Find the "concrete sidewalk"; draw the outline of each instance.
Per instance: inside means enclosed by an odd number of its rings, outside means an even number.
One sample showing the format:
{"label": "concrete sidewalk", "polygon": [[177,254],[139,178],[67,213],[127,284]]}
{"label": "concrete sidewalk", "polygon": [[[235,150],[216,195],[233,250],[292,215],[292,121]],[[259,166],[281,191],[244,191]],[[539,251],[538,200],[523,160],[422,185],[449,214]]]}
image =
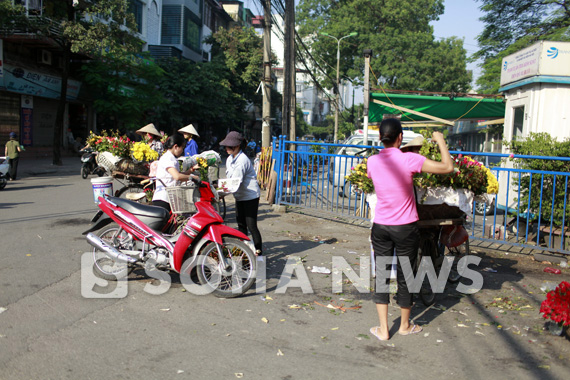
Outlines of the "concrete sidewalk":
{"label": "concrete sidewalk", "polygon": [[40,158],[34,158],[26,157],[25,152],[19,156],[20,158],[18,168],[18,180],[24,179],[28,177],[52,175],[69,175],[76,174],[80,177],[81,161],[79,156],[62,156],[62,160],[63,164],[60,166],[52,164],[52,157]]}

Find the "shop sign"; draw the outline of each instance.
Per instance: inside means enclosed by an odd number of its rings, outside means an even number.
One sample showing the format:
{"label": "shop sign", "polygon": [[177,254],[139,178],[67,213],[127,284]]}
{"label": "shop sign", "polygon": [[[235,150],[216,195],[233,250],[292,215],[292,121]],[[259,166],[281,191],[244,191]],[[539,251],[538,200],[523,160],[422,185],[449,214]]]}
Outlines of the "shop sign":
{"label": "shop sign", "polygon": [[[59,99],[61,86],[61,78],[25,68],[8,64],[4,64],[4,82],[6,90],[23,94],[31,95],[55,99]],[[67,100],[73,100],[77,99],[80,90],[81,82],[69,79],[67,89]]]}

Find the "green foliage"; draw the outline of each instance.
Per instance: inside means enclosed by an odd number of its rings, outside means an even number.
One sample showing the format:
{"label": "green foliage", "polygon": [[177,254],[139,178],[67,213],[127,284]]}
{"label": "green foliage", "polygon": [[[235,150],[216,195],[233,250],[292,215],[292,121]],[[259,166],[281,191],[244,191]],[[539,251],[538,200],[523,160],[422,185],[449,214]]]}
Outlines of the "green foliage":
{"label": "green foliage", "polygon": [[137,57],[130,55],[118,55],[101,57],[90,62],[82,67],[81,72],[84,83],[87,87],[87,91],[94,100],[94,107],[101,116],[116,120],[115,128],[122,127],[129,129],[136,129],[147,122],[152,122],[148,112],[163,104],[165,100],[161,92],[155,91],[165,71],[150,60],[145,53]]}
{"label": "green foliage", "polygon": [[484,13],[482,20],[485,24],[485,30],[477,37],[480,50],[469,59],[473,61],[483,59],[483,74],[478,80],[479,92],[486,93],[497,93],[499,88],[500,74],[502,59],[506,56],[531,45],[539,40],[570,41],[569,29],[570,25],[570,0],[477,0],[482,3],[481,8]]}
{"label": "green foliage", "polygon": [[[212,46],[212,62],[196,63],[184,60],[171,59],[158,62],[165,72],[159,86],[160,90],[167,100],[167,104],[158,111],[160,121],[174,130],[191,122],[196,123],[202,128],[210,129],[215,135],[224,135],[228,128],[238,127],[245,118],[244,111],[248,103],[261,104],[261,91],[256,93],[262,74],[263,53],[261,40],[252,29],[242,28],[234,28],[227,30],[221,29],[207,40]],[[272,105],[281,103],[280,96],[272,90]]]}
{"label": "green foliage", "polygon": [[[530,211],[537,218],[541,209],[542,211],[541,219],[547,221],[552,217],[554,225],[561,225],[563,216],[567,224],[570,219],[570,203],[564,189],[567,176],[553,175],[535,175],[531,179],[530,175],[523,175],[520,179],[520,204],[522,209]],[[558,141],[547,133],[531,133],[525,140],[516,140],[506,144],[513,153],[519,155],[550,156],[557,157],[570,157],[570,140]],[[570,172],[570,162],[566,161],[515,158],[515,166],[522,169],[561,172],[565,173]],[[519,185],[519,177],[512,180],[514,186],[518,189]],[[567,210],[564,216],[564,204],[565,200],[567,204]],[[553,191],[555,191],[554,198],[554,208],[552,212],[553,198]],[[540,182],[543,177],[543,183]],[[542,190],[542,198],[540,196]]]}
{"label": "green foliage", "polygon": [[325,32],[339,39],[355,31],[359,35],[343,39],[340,44],[340,77],[347,77],[363,81],[364,64],[363,49],[372,49],[373,56],[370,62],[372,70],[371,81],[376,83],[375,74],[379,83],[386,88],[413,90],[467,92],[471,78],[466,69],[466,52],[460,39],[453,38],[436,41],[433,35],[433,29],[429,23],[436,20],[444,12],[443,0],[351,0],[330,2],[330,0],[302,0],[298,5],[296,18],[300,35],[312,39],[312,55],[319,58],[319,63],[326,71],[321,80],[323,86],[330,87],[335,83],[337,42],[332,38],[319,34]]}

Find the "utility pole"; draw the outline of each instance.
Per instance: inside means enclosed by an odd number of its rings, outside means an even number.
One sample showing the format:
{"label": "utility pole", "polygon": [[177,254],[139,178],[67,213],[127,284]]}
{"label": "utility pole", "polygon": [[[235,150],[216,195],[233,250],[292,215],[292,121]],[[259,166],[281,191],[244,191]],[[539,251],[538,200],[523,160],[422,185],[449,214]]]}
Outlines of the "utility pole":
{"label": "utility pole", "polygon": [[369,78],[370,66],[370,60],[372,53],[372,49],[364,49],[363,52],[365,59],[364,85],[364,108],[363,113],[364,123],[363,127],[364,131],[364,137],[365,145],[368,145],[368,125],[369,103],[369,96],[370,82]]}
{"label": "utility pole", "polygon": [[284,35],[284,59],[283,64],[284,68],[283,73],[283,92],[282,115],[282,135],[288,136],[290,129],[290,115],[291,93],[291,85],[290,74],[292,69],[290,66],[291,45],[290,40],[291,37],[290,28],[291,9],[294,5],[293,0],[285,0]]}
{"label": "utility pole", "polygon": [[354,36],[356,36],[359,34],[357,32],[353,32],[348,35],[341,37],[340,39],[329,34],[330,33],[321,32],[320,34],[334,39],[337,43],[337,56],[336,79],[336,97],[335,112],[334,135],[334,141],[336,144],[338,137],[338,123],[340,107],[340,74],[339,70],[340,66],[340,43],[343,39]]}
{"label": "utility pole", "polygon": [[272,86],[271,67],[271,0],[265,0],[264,5],[264,65],[262,89],[263,100],[262,107],[262,147],[266,148],[270,147],[271,143],[271,90]]}
{"label": "utility pole", "polygon": [[[296,69],[295,36],[295,5],[294,0],[289,0],[288,10],[290,17],[288,23],[289,23],[290,43],[290,53],[289,57],[290,75],[291,86],[290,109],[290,118],[289,141],[296,141]],[[291,149],[294,150],[295,145],[292,145]]]}

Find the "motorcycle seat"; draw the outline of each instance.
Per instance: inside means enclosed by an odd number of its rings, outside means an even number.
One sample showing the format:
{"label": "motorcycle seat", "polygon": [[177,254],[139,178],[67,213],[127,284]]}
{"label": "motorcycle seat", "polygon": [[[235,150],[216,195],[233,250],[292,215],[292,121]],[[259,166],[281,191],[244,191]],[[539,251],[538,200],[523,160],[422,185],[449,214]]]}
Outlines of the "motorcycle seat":
{"label": "motorcycle seat", "polygon": [[134,215],[140,220],[151,228],[160,231],[168,221],[170,217],[169,211],[159,206],[145,205],[125,199],[116,197],[107,197],[113,203]]}

